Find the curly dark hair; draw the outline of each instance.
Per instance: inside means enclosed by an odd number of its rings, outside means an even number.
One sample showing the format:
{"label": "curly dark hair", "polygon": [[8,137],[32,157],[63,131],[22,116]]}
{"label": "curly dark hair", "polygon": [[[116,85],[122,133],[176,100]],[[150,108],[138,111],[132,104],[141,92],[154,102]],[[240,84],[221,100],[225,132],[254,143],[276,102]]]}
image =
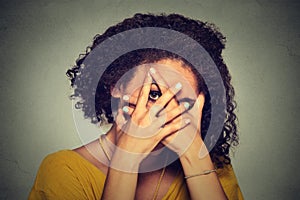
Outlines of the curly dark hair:
{"label": "curly dark hair", "polygon": [[[197,78],[198,82],[198,90],[203,92],[205,96],[205,101],[201,124],[201,134],[204,139],[211,121],[211,98],[208,89],[201,76],[193,67],[189,62],[180,56],[171,52],[164,50],[147,48],[134,50],[119,57],[107,67],[101,78],[95,91],[88,90],[91,86],[92,70],[87,70],[94,66],[84,66],[84,61],[93,50],[104,41],[117,34],[133,29],[144,27],[157,27],[170,29],[184,34],[196,41],[207,51],[217,67],[221,75],[226,95],[226,119],[220,122],[224,123],[221,133],[216,143],[210,152],[211,157],[216,167],[221,168],[226,164],[230,164],[231,160],[229,156],[229,151],[231,147],[238,145],[237,123],[236,125],[237,118],[234,112],[236,108],[236,103],[233,98],[235,93],[231,83],[231,76],[221,54],[225,46],[226,39],[219,31],[214,24],[191,19],[178,14],[169,14],[171,15],[161,14],[157,15],[151,14],[141,14],[139,13],[109,28],[101,35],[95,35],[92,46],[88,46],[84,54],[80,54],[75,65],[71,69],[67,70],[66,74],[69,78],[74,89],[74,93],[70,96],[72,100],[78,96],[82,99],[77,101],[75,107],[83,110],[85,118],[90,118],[92,123],[96,123],[105,121],[112,124],[114,121],[111,108],[112,98],[110,90],[126,72],[136,66],[146,63],[152,63],[164,59],[174,59],[182,61],[193,71]],[[79,71],[83,68],[87,68],[86,69],[84,74]],[[97,60],[102,60],[100,56]]]}

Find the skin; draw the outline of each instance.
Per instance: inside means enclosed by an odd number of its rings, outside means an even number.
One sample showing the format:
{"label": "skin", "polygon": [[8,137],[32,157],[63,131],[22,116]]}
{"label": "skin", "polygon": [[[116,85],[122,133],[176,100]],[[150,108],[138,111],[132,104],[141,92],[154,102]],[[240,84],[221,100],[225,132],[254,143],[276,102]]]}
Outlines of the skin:
{"label": "skin", "polygon": [[[185,176],[199,173],[205,170],[214,169],[214,166],[202,140],[200,132],[201,129],[200,124],[203,106],[205,101],[203,93],[198,94],[197,83],[194,74],[178,60],[165,59],[146,67],[138,67],[135,71],[134,77],[127,83],[116,84],[111,90],[112,96],[120,99],[118,114],[115,122],[110,130],[106,135],[107,139],[118,147],[110,152],[111,158],[110,164],[115,167],[109,168],[97,160],[105,159],[104,153],[99,146],[98,140],[74,150],[97,167],[107,175],[105,185],[103,190],[102,199],[152,199],[162,169],[151,172],[141,173],[131,173],[118,170],[118,166],[124,168],[128,171],[138,171],[139,167],[147,161],[148,155],[152,152],[165,146],[165,145],[174,152],[178,154]],[[186,180],[191,199],[227,199],[215,172],[208,175],[194,177]],[[171,165],[166,168],[166,172],[164,176],[159,190],[157,199],[161,199],[167,192],[176,175],[177,169]],[[130,157],[130,163],[122,150],[136,154],[139,153],[138,156]],[[155,91],[160,91],[162,95],[156,95]],[[185,107],[186,103],[190,106],[189,110]],[[181,87],[177,87],[179,79]]]}

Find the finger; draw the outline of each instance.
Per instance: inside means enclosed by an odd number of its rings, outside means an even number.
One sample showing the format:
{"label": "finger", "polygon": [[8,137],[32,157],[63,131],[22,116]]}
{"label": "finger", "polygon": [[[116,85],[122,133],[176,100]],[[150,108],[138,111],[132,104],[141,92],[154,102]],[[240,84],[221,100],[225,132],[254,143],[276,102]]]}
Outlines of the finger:
{"label": "finger", "polygon": [[168,87],[169,88],[170,86],[169,85],[160,74],[161,73],[159,73],[155,70],[156,69],[152,67],[149,71],[151,76],[156,83],[161,86],[162,86],[164,87],[160,87],[162,93],[166,91]]}
{"label": "finger", "polygon": [[184,102],[180,104],[177,108],[170,111],[166,113],[167,117],[167,123],[168,123],[176,118],[181,115],[189,109],[190,105],[188,102]]}
{"label": "finger", "polygon": [[200,120],[201,122],[202,111],[204,106],[205,98],[203,93],[201,92],[198,96],[193,106],[189,111],[187,114],[191,116],[197,121],[196,119]]}
{"label": "finger", "polygon": [[132,107],[136,107],[137,102],[137,98],[133,96],[125,95],[124,95],[122,99],[123,99],[124,106],[125,105]]}
{"label": "finger", "polygon": [[191,120],[188,118],[183,119],[180,117],[175,119],[170,123],[165,125],[162,129],[160,135],[161,139],[166,137],[186,127],[190,125]]}
{"label": "finger", "polygon": [[[179,105],[177,105],[177,107],[171,110],[167,111],[162,111],[157,119],[160,120],[160,118],[164,117],[163,115],[167,116],[166,117],[165,124],[169,123],[175,119],[176,118],[183,114],[183,113],[189,109],[190,105],[188,102],[183,102]],[[164,125],[163,123],[162,125]]]}
{"label": "finger", "polygon": [[131,116],[134,111],[134,108],[128,106],[124,106],[122,109],[123,112],[130,116]]}
{"label": "finger", "polygon": [[148,98],[150,91],[152,82],[152,78],[148,72],[147,75],[145,77],[143,85],[141,90],[140,91],[137,101],[136,108],[136,110],[141,111],[145,110],[148,100]]}
{"label": "finger", "polygon": [[192,109],[191,110],[195,111],[193,110],[201,111],[201,113],[204,106],[205,101],[205,97],[202,91],[198,96],[196,100]]}
{"label": "finger", "polygon": [[157,100],[153,106],[160,106],[162,108],[160,111],[159,109],[157,113],[155,113],[158,117],[159,112],[163,111],[161,110],[167,106],[167,105],[173,98],[181,89],[182,87],[182,85],[179,81],[176,85],[170,88]]}
{"label": "finger", "polygon": [[173,111],[175,108],[176,110],[178,106],[180,106],[178,101],[174,98],[172,98],[167,104],[163,110],[159,112],[157,116],[160,116],[166,113]]}

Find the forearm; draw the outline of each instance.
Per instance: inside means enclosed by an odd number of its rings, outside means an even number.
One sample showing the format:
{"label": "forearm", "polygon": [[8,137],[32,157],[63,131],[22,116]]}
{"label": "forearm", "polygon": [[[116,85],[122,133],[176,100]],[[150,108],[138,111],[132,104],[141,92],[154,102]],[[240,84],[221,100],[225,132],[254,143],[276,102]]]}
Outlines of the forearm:
{"label": "forearm", "polygon": [[106,180],[101,200],[105,200],[126,199],[130,200],[131,199],[133,200],[135,196],[136,187],[137,183],[137,173],[129,173],[115,170],[115,169],[110,168],[108,173],[107,180]]}
{"label": "forearm", "polygon": [[[213,172],[206,175],[202,175],[193,177],[186,179],[187,184],[190,195],[192,200],[205,199],[209,199],[213,200],[216,199],[218,200],[223,199],[227,199],[216,173]],[[187,152],[186,152],[181,156],[180,160],[182,164],[184,171],[185,176],[187,176],[202,173],[203,171],[210,170],[214,169],[214,166],[208,153],[202,158],[199,157],[200,146],[204,143],[200,140],[193,141],[198,144],[191,145]]]}

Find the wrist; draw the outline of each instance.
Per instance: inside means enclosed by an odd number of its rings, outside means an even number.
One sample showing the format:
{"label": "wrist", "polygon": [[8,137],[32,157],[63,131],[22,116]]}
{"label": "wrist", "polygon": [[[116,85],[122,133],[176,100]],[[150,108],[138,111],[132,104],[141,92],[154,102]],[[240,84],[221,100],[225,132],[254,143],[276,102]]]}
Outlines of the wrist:
{"label": "wrist", "polygon": [[199,173],[199,171],[210,170],[215,169],[208,151],[204,143],[201,138],[196,139],[195,137],[195,139],[191,145],[187,150],[185,153],[180,156],[180,161],[183,167],[185,172],[189,174],[194,173]]}
{"label": "wrist", "polygon": [[112,168],[119,171],[130,173],[137,173],[139,172],[139,168],[141,163],[144,158],[143,154],[141,154],[129,152],[120,148],[121,147],[116,147],[116,148],[112,157],[112,159],[110,163],[110,168]]}

